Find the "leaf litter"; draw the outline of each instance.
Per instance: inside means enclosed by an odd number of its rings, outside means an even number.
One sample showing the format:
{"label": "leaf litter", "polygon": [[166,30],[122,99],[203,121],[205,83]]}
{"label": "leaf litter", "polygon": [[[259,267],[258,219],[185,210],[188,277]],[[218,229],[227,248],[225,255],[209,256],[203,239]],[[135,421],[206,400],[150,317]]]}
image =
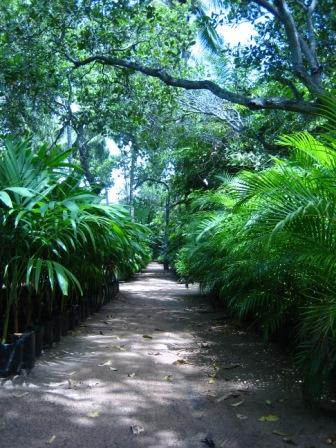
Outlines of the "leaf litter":
{"label": "leaf litter", "polygon": [[56,437],[56,435],[53,435],[46,443],[50,445],[55,441]]}
{"label": "leaf litter", "polygon": [[270,415],[262,416],[258,419],[261,422],[274,422],[279,420],[279,417],[277,415],[269,414]]}
{"label": "leaf litter", "polygon": [[216,402],[219,403],[230,398],[236,398],[240,396],[240,393],[236,392],[230,392],[216,399]]}
{"label": "leaf litter", "polygon": [[91,411],[93,412],[89,412],[87,415],[87,417],[92,418],[96,418],[101,414],[97,411]]}
{"label": "leaf litter", "polygon": [[187,361],[183,359],[179,359],[175,361],[172,364],[176,366],[184,365],[189,364],[188,361]]}
{"label": "leaf litter", "polygon": [[163,377],[163,380],[169,382],[171,382],[173,378],[173,376],[171,375],[167,375]]}
{"label": "leaf litter", "polygon": [[127,350],[127,346],[125,345],[112,345],[111,348],[121,351],[125,351]]}
{"label": "leaf litter", "polygon": [[132,425],[130,428],[132,432],[134,435],[138,435],[144,432],[145,431],[143,426],[139,425]]}
{"label": "leaf litter", "polygon": [[237,407],[244,403],[244,400],[241,400],[235,403],[232,403],[231,406],[233,407]]}

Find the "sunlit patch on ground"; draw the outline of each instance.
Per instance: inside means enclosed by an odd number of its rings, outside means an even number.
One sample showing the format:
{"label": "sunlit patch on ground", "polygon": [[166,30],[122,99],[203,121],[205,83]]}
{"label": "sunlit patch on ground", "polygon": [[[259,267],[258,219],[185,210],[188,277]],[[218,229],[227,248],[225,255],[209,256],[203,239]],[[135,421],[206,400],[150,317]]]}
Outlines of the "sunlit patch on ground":
{"label": "sunlit patch on ground", "polygon": [[[2,380],[0,389],[1,411],[0,448],[38,448],[47,446],[77,448],[135,448],[193,448],[210,446],[235,448],[260,447],[284,447],[283,438],[272,431],[285,432],[300,446],[323,446],[327,436],[333,432],[333,420],[303,408],[295,377],[285,357],[273,348],[265,346],[256,336],[238,328],[220,312],[214,312],[207,298],[200,296],[196,285],[188,289],[178,283],[157,264],[151,264],[145,273],[138,275],[134,281],[122,284],[121,293],[114,302],[80,326],[80,331],[68,336],[55,348],[46,352],[29,375]],[[277,416],[275,421],[260,422],[259,417]]]}

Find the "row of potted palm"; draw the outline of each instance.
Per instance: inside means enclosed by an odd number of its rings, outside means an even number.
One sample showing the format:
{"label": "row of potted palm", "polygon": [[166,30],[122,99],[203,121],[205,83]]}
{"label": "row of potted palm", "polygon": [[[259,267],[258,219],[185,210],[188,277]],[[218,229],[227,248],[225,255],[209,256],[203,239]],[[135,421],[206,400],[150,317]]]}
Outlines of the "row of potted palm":
{"label": "row of potted palm", "polygon": [[68,163],[69,153],[58,148],[49,151],[45,145],[33,151],[28,141],[15,141],[8,139],[0,151],[0,319],[1,338],[0,351],[0,372],[6,374],[19,370],[21,366],[31,369],[34,357],[31,353],[35,350],[39,353],[42,347],[49,345],[90,313],[96,310],[116,292],[118,272],[137,270],[147,260],[146,233],[142,227],[129,221],[127,213],[121,206],[102,206],[100,196],[89,188],[83,187],[81,169]]}

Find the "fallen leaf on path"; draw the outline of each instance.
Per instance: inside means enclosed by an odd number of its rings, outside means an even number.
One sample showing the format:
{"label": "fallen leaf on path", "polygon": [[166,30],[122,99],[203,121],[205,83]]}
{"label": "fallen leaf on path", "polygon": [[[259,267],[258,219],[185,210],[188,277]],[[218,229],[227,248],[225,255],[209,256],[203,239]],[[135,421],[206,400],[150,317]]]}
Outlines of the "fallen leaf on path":
{"label": "fallen leaf on path", "polygon": [[236,398],[240,396],[240,394],[236,392],[230,392],[216,399],[216,402],[219,403],[230,398]]}
{"label": "fallen leaf on path", "polygon": [[148,351],[148,355],[156,356],[160,355],[160,352],[154,352],[150,351],[149,353]]}
{"label": "fallen leaf on path", "polygon": [[173,378],[172,375],[167,375],[163,377],[163,381],[164,380],[168,382],[171,382]]}
{"label": "fallen leaf on path", "polygon": [[297,445],[297,443],[292,440],[293,439],[287,438],[286,437],[282,439],[283,441],[284,442],[290,445]]}
{"label": "fallen leaf on path", "polygon": [[179,359],[175,361],[172,364],[176,366],[188,364],[189,363],[185,360],[183,359]]}
{"label": "fallen leaf on path", "polygon": [[336,446],[336,434],[335,434],[331,435],[331,436],[327,438],[326,442],[327,444],[332,446]]}
{"label": "fallen leaf on path", "polygon": [[273,430],[272,433],[279,436],[284,437],[288,436],[288,434],[283,431],[279,430]]}
{"label": "fallen leaf on path", "polygon": [[133,373],[128,374],[128,377],[133,378],[137,375],[133,372]]}
{"label": "fallen leaf on path", "polygon": [[112,348],[122,351],[126,351],[126,350],[125,346],[117,345],[113,345]]}
{"label": "fallen leaf on path", "polygon": [[153,339],[152,336],[146,335],[141,336],[146,339]]}
{"label": "fallen leaf on path", "polygon": [[76,386],[76,381],[72,380],[73,379],[68,379],[68,389],[74,389]]}
{"label": "fallen leaf on path", "polygon": [[242,365],[237,363],[231,363],[229,364],[223,365],[222,368],[225,369],[232,369],[240,367],[242,367]]}
{"label": "fallen leaf on path", "polygon": [[163,332],[164,330],[159,328],[155,328],[154,331],[159,332]]}
{"label": "fallen leaf on path", "polygon": [[245,415],[241,414],[236,414],[237,418],[241,420],[245,420],[249,418]]}
{"label": "fallen leaf on path", "polygon": [[210,438],[206,437],[205,439],[201,440],[202,443],[211,448],[215,448],[216,446],[214,441]]}
{"label": "fallen leaf on path", "polygon": [[13,394],[13,397],[17,398],[21,398],[27,395],[29,395],[29,392],[25,392],[21,393]]}
{"label": "fallen leaf on path", "polygon": [[96,418],[101,414],[97,411],[94,411],[89,413],[88,412],[87,417],[93,418]]}
{"label": "fallen leaf on path", "polygon": [[274,422],[279,420],[279,417],[276,415],[269,414],[271,415],[261,416],[258,420],[261,422]]}
{"label": "fallen leaf on path", "polygon": [[97,365],[101,367],[104,366],[108,366],[112,365],[112,361],[110,360],[108,361],[107,361],[104,363]]}
{"label": "fallen leaf on path", "polygon": [[232,403],[231,406],[236,407],[237,407],[244,403],[244,400],[242,400],[235,403]]}
{"label": "fallen leaf on path", "polygon": [[216,379],[214,378],[210,378],[208,382],[210,384],[214,384],[216,381]]}
{"label": "fallen leaf on path", "polygon": [[144,432],[144,427],[143,427],[139,425],[133,425],[130,427],[132,432],[134,435],[138,435]]}
{"label": "fallen leaf on path", "polygon": [[112,371],[118,371],[118,369],[117,368],[109,367],[109,370]]}
{"label": "fallen leaf on path", "polygon": [[272,404],[272,401],[271,400],[267,400],[266,399],[265,404],[270,405]]}
{"label": "fallen leaf on path", "polygon": [[53,435],[46,443],[48,444],[52,444],[55,440],[56,439],[56,435]]}

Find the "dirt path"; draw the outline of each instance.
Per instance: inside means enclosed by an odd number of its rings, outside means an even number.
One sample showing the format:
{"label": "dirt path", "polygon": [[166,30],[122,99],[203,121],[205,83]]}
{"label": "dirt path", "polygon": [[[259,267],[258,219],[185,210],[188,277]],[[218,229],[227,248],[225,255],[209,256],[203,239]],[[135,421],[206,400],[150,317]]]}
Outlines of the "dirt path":
{"label": "dirt path", "polygon": [[[214,312],[205,298],[200,296],[196,288],[186,289],[162,271],[161,266],[153,263],[133,281],[122,285],[120,294],[114,302],[92,317],[75,334],[67,336],[55,349],[45,352],[30,375],[2,381],[0,388],[0,448],[36,448],[50,446],[54,448],[129,448],[133,447],[156,448],[178,447],[184,448],[219,447],[232,448],[283,447],[290,444],[308,448],[325,446],[326,438],[336,432],[335,417],[304,409],[300,403],[299,388],[287,367],[286,360],[276,349],[265,346],[256,336],[248,334],[234,326],[219,313]],[[271,422],[260,422],[260,416],[276,416],[280,420]]]}

